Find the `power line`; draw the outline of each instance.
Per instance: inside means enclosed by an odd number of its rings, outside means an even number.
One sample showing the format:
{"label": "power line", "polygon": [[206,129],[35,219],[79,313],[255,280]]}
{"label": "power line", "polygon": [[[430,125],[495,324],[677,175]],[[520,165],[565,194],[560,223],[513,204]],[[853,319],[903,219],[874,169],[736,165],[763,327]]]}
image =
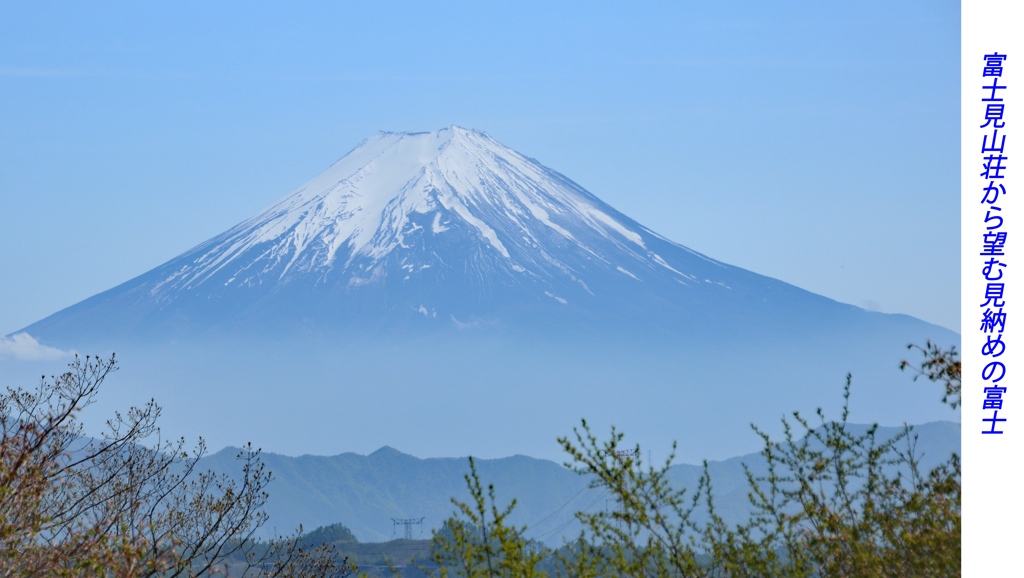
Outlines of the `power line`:
{"label": "power line", "polygon": [[[553,530],[544,534],[538,539],[542,542],[553,536],[558,534],[570,525],[578,520],[574,517]],[[579,512],[586,512],[608,494],[608,490],[606,489],[593,501],[587,506]]]}
{"label": "power line", "polygon": [[535,527],[541,524],[546,521],[559,512],[572,502],[578,497],[585,491],[589,489],[589,485],[584,485],[576,494],[558,508],[550,513],[546,516],[540,520],[534,523],[529,525],[529,527]]}

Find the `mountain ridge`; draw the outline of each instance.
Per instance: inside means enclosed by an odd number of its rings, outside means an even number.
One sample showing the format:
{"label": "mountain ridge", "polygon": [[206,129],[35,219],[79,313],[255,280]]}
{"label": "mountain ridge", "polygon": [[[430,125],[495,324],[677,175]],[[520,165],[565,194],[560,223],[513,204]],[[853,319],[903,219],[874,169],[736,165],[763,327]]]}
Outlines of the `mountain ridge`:
{"label": "mountain ridge", "polygon": [[[385,446],[367,455],[347,452],[331,456],[285,456],[269,453],[262,456],[275,477],[269,488],[271,497],[266,508],[278,530],[304,524],[308,529],[340,522],[350,528],[361,542],[391,539],[391,518],[425,517],[425,533],[438,528],[454,507],[448,498],[468,500],[463,474],[469,473],[466,457],[419,458]],[[500,458],[474,460],[483,486],[494,483],[499,507],[517,498],[518,504],[510,523],[529,526],[528,537],[542,539],[550,545],[558,545],[562,538],[574,538],[580,527],[572,521],[575,510],[606,507],[597,490],[586,489],[590,480],[553,461],[519,454]],[[763,458],[755,452],[720,460],[707,461],[716,492],[716,505],[729,523],[740,522],[749,512],[746,477],[742,465],[746,464],[756,476],[766,472]],[[918,449],[924,452],[922,467],[925,471],[948,459],[950,452],[960,453],[960,423],[940,421],[913,426],[920,437]],[[675,462],[669,472],[669,481],[676,487],[694,491],[703,472],[702,465]],[[229,474],[238,448],[227,447],[203,459],[199,467]],[[880,426],[877,439],[888,439],[902,428]],[[849,424],[849,431],[857,433],[867,429],[867,424]]]}
{"label": "mountain ridge", "polygon": [[187,337],[210,332],[250,332],[261,327],[290,331],[309,326],[330,333],[452,329],[477,324],[517,326],[545,325],[553,316],[590,327],[652,327],[680,322],[711,331],[721,318],[779,325],[803,308],[830,310],[822,315],[863,315],[860,309],[721,262],[665,238],[615,210],[565,176],[499,144],[486,133],[451,127],[430,133],[379,133],[365,140],[337,162],[260,213],[146,273],[26,327],[23,331],[50,344],[99,338]]}

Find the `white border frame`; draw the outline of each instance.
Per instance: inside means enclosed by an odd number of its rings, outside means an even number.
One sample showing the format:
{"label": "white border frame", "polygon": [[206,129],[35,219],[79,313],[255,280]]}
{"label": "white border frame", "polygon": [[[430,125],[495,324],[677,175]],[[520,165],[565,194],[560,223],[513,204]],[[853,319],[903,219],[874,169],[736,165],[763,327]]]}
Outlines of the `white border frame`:
{"label": "white border frame", "polygon": [[[1024,62],[1020,13],[1024,7],[1017,2],[987,0],[961,3],[961,212],[962,410],[963,494],[962,576],[1024,576],[1024,564],[1019,553],[1024,545],[1024,532],[1019,525],[1024,521],[1024,395],[1019,394],[1024,388],[1024,332],[1017,330],[1024,322],[1024,308],[1021,276],[1017,274],[1024,266],[1024,216],[1019,198],[1024,192],[1019,185],[1024,182],[1024,147],[1016,146],[1024,141]],[[981,274],[981,241],[984,230],[981,200],[981,147],[984,112],[982,81],[983,54],[997,52],[1008,55],[1000,84],[1004,86],[1005,124],[1007,166],[1004,181],[1008,193],[998,200],[1008,235],[1005,252],[1005,294],[1007,321],[1003,337],[1008,349],[999,359],[1007,365],[1007,373],[1000,385],[1008,387],[999,417],[1006,417],[1002,435],[981,435],[983,425],[981,368],[990,360],[980,354],[984,338],[980,330],[981,311],[979,307],[985,291],[985,281]]]}

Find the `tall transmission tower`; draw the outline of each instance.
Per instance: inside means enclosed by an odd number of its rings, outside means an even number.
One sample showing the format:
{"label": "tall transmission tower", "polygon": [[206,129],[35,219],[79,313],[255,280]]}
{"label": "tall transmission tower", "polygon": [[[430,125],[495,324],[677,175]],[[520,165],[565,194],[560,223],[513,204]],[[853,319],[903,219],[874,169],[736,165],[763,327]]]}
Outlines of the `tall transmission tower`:
{"label": "tall transmission tower", "polygon": [[404,538],[408,540],[413,540],[412,527],[414,525],[420,525],[420,534],[422,534],[422,524],[424,517],[419,518],[401,519],[392,518],[393,524],[393,537],[397,532],[397,528],[400,524],[404,526]]}

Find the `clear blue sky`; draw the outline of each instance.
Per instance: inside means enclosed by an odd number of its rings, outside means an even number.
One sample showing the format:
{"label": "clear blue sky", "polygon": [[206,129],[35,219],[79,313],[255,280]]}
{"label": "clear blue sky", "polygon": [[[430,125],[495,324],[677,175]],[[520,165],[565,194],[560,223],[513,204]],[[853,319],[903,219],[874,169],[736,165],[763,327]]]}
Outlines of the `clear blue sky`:
{"label": "clear blue sky", "polygon": [[911,315],[960,331],[959,202],[959,68],[960,10],[958,2],[862,2],[839,6],[818,2],[593,3],[511,2],[234,3],[1,3],[0,23],[0,336],[136,276],[256,213],[312,177],[376,131],[434,130],[452,124],[476,129],[566,175],[615,207],[668,238],[719,259],[844,302]]}

